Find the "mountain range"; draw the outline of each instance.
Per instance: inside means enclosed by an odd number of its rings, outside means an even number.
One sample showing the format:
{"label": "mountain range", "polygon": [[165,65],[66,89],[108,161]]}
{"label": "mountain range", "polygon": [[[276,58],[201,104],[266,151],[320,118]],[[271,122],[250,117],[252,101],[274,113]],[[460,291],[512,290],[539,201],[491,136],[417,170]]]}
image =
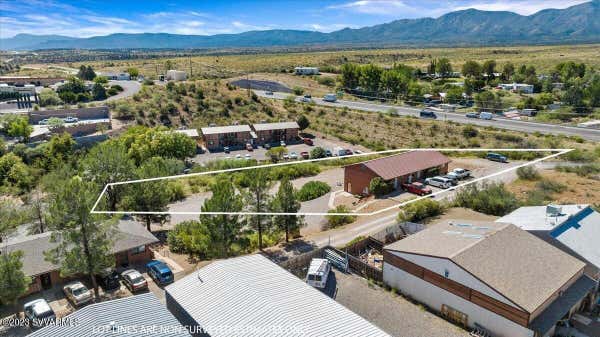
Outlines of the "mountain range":
{"label": "mountain range", "polygon": [[184,35],[163,33],[115,34],[85,38],[78,38],[56,35],[41,35],[19,34],[11,38],[0,39],[0,50],[84,49],[137,49],[246,48],[356,45],[373,46],[466,46],[491,45],[600,43],[600,0],[593,1],[561,9],[548,9],[526,16],[506,11],[485,11],[470,9],[452,12],[436,18],[404,19],[383,24],[355,29],[347,28],[329,33],[298,30],[276,30],[250,31],[237,34],[199,35]]}

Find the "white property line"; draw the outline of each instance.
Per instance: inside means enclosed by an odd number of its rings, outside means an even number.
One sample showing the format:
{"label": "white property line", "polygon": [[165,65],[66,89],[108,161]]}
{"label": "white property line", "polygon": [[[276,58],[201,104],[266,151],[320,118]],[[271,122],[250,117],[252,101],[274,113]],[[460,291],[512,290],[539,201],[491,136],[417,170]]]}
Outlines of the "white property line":
{"label": "white property line", "polygon": [[[379,214],[393,209],[402,207],[414,202],[450,191],[496,176],[527,166],[536,164],[545,160],[560,156],[574,150],[572,149],[483,149],[479,148],[469,149],[456,149],[410,148],[370,152],[339,157],[331,157],[289,162],[277,163],[211,171],[177,175],[109,183],[106,185],[96,201],[90,213],[97,214],[115,214],[146,215],[150,214],[161,215],[271,215],[288,215],[321,216],[331,215],[342,216],[367,216]],[[205,175],[239,171],[297,164],[302,163],[341,159],[347,158],[399,152],[405,152],[407,151],[428,151],[451,152],[559,152],[529,162],[512,167],[466,182],[460,184],[449,189],[437,191],[431,194],[415,198],[383,209],[368,213],[353,213],[303,212],[292,213],[288,212],[197,212],[174,211],[97,211],[96,208],[108,187],[120,185],[153,181],[183,178]]]}

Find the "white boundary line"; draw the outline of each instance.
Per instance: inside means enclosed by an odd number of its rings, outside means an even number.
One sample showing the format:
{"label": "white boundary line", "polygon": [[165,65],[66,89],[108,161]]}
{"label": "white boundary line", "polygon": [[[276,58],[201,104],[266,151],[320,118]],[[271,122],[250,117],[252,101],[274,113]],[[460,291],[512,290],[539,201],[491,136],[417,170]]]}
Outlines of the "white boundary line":
{"label": "white boundary line", "polygon": [[[406,148],[400,149],[370,152],[339,157],[331,157],[305,160],[244,167],[186,174],[109,183],[104,187],[101,193],[98,197],[90,213],[97,214],[118,214],[141,215],[153,214],[160,215],[269,215],[287,215],[310,216],[320,216],[333,215],[344,216],[348,215],[357,216],[367,216],[379,214],[396,208],[400,208],[414,202],[441,194],[496,176],[527,166],[536,164],[545,160],[560,156],[574,150],[572,149],[483,149],[479,148],[469,149],[459,149]],[[286,212],[193,212],[161,211],[157,212],[149,211],[97,211],[96,208],[108,187],[113,186],[152,181],[185,178],[197,176],[255,169],[298,164],[312,162],[341,159],[356,157],[399,152],[405,152],[408,151],[429,151],[452,152],[559,152],[516,166],[512,167],[460,184],[449,189],[438,191],[428,195],[408,200],[399,204],[369,213],[339,213],[305,212],[292,213]]]}

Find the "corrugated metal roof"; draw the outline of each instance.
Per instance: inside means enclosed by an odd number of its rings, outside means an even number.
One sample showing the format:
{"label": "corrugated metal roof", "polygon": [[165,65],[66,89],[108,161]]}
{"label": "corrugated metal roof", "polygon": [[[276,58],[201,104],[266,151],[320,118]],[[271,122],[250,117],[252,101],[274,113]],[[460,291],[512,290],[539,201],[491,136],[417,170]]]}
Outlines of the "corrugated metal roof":
{"label": "corrugated metal roof", "polygon": [[450,159],[439,152],[435,151],[410,151],[399,154],[372,160],[352,165],[363,165],[385,180],[389,180],[398,177],[431,168],[443,165],[450,162]]}
{"label": "corrugated metal roof", "polygon": [[223,126],[209,127],[201,128],[201,131],[203,135],[217,134],[229,133],[244,132],[250,132],[251,130],[249,125],[231,125],[227,126]]}
{"label": "corrugated metal roof", "polygon": [[[33,332],[29,337],[66,337],[109,336],[120,337],[124,336],[131,337],[153,336],[168,337],[190,337],[189,333],[156,297],[151,292],[139,295],[88,305],[67,316],[65,323],[72,322],[71,324],[49,326]],[[114,322],[114,329],[109,325]]]}
{"label": "corrugated metal roof", "polygon": [[303,336],[337,337],[356,336],[367,337],[390,336],[361,317],[278,266],[262,255],[251,255],[215,262],[165,288],[166,292],[212,337]]}
{"label": "corrugated metal roof", "polygon": [[175,132],[187,135],[188,136],[194,138],[194,137],[198,137],[199,135],[198,131],[195,129],[183,129],[181,130],[175,130]]}
{"label": "corrugated metal roof", "polygon": [[522,229],[529,231],[548,231],[561,224],[588,207],[588,204],[573,204],[569,205],[555,205],[561,207],[561,214],[554,216],[549,216],[546,212],[548,206],[533,206],[521,207],[499,219],[496,221],[511,223]]}
{"label": "corrugated metal roof", "polygon": [[284,122],[270,123],[266,123],[254,124],[253,127],[255,131],[277,130],[286,129],[299,129],[299,127],[298,123],[294,121],[295,122]]}

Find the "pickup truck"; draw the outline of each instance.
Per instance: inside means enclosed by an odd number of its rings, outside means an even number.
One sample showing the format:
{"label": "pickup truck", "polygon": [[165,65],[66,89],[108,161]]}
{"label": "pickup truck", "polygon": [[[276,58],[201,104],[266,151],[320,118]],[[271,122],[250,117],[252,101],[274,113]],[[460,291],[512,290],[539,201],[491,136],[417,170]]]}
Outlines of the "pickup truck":
{"label": "pickup truck", "polygon": [[448,175],[450,175],[456,177],[456,179],[463,179],[467,178],[471,176],[471,171],[466,169],[459,168],[455,168],[455,169],[448,173]]}

